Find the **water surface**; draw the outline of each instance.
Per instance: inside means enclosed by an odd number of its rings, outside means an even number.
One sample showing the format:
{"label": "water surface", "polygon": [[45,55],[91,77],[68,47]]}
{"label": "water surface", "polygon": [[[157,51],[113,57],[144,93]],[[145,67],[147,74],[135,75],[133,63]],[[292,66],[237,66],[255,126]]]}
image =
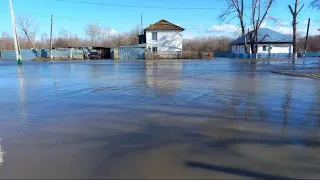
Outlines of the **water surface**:
{"label": "water surface", "polygon": [[172,60],[154,61],[84,61],[62,62],[27,62],[22,66],[16,66],[15,62],[0,61],[0,137],[2,141],[0,147],[0,165],[2,152],[7,152],[3,157],[4,162],[0,168],[0,178],[221,178],[320,178],[320,142],[319,138],[320,116],[320,80],[272,74],[270,70],[281,68],[319,68],[319,59],[308,59],[293,65],[288,61],[265,61],[252,64],[245,61],[224,59],[215,59],[210,61],[203,60],[177,61]]}

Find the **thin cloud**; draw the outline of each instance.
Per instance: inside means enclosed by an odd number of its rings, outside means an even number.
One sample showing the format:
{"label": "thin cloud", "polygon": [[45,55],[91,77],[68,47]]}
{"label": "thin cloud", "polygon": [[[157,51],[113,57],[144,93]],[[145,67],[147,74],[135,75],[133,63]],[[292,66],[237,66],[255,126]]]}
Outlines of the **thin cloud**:
{"label": "thin cloud", "polygon": [[280,24],[284,26],[286,26],[290,24],[291,23],[285,21],[280,23]]}
{"label": "thin cloud", "polygon": [[183,38],[186,39],[193,39],[193,38],[201,36],[199,33],[183,33]]}
{"label": "thin cloud", "polygon": [[223,25],[218,26],[218,25],[213,26],[205,31],[207,33],[234,33],[238,31],[239,27],[235,25],[227,24],[225,24]]}

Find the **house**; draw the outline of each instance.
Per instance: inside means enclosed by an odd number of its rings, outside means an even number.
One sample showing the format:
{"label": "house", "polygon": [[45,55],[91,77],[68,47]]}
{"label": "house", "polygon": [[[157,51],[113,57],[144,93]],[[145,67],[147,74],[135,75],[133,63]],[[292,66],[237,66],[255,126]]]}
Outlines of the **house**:
{"label": "house", "polygon": [[146,51],[163,56],[168,56],[166,57],[161,57],[164,58],[171,58],[169,57],[177,58],[176,55],[182,55],[182,48],[183,38],[182,33],[185,29],[180,27],[179,26],[162,19],[154,24],[152,24],[148,27],[144,29],[144,34],[139,36],[139,44],[145,44],[146,48]]}
{"label": "house", "polygon": [[[258,32],[258,56],[272,57],[281,55],[290,56],[293,52],[293,40],[291,36],[289,35],[282,34],[273,30],[266,28],[260,28]],[[250,44],[250,39],[248,33],[244,36],[240,37],[237,39],[231,42],[229,46],[230,48],[231,53],[240,54],[245,54],[245,48],[244,46],[245,42],[245,38],[248,44]],[[250,45],[249,46],[248,45],[250,53],[251,51]]]}

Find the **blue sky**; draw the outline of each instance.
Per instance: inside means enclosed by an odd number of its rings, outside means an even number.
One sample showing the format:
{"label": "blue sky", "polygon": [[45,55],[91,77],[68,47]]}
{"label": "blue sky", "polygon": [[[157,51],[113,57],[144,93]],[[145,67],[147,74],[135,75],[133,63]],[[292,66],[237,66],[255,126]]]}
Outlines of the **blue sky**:
{"label": "blue sky", "polygon": [[[76,33],[80,37],[85,38],[84,28],[87,24],[94,23],[98,24],[103,27],[114,29],[117,32],[126,32],[133,28],[140,23],[140,15],[143,15],[144,25],[146,26],[161,19],[165,19],[181,26],[187,30],[184,33],[186,38],[197,36],[214,35],[236,37],[235,29],[237,29],[238,23],[235,19],[228,24],[219,24],[217,18],[225,6],[223,0],[136,0],[119,0],[115,1],[107,0],[69,0],[72,1],[122,5],[151,7],[150,6],[194,8],[212,8],[210,9],[200,9],[196,10],[186,9],[181,10],[171,9],[130,8],[76,3],[56,0],[12,0],[15,12],[15,16],[24,15],[32,19],[38,26],[38,34],[45,32],[49,34],[50,26],[50,13],[54,14],[55,18],[54,25],[54,35],[56,35],[63,29]],[[277,26],[270,21],[266,21],[262,26],[271,28],[284,33],[290,32],[291,17],[287,5],[293,3],[293,0],[277,0],[269,14],[270,16],[275,17],[282,22],[283,26]],[[304,34],[306,30],[306,21],[309,17],[312,19],[311,34],[316,34],[320,26],[320,13],[308,7],[309,0],[299,0],[306,5],[299,17],[299,31]],[[0,10],[0,32],[7,32],[11,34],[12,30],[9,9],[8,0],[2,0]],[[250,11],[250,3],[246,5],[247,10]]]}

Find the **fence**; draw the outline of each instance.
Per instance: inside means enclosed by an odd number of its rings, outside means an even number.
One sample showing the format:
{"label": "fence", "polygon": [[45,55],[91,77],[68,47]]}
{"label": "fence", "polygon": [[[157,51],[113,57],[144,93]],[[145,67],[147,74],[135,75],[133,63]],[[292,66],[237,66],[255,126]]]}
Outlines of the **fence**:
{"label": "fence", "polygon": [[242,58],[240,59],[245,58],[250,58],[250,55],[248,54],[244,54],[246,53],[242,54],[231,53],[221,52],[214,52],[214,57],[227,58]]}
{"label": "fence", "polygon": [[305,54],[305,57],[320,57],[320,52],[309,52]]}
{"label": "fence", "polygon": [[[37,57],[38,56],[38,52],[34,49],[21,49],[21,55],[23,60],[31,60]],[[1,52],[1,56],[3,60],[16,60],[16,55],[14,50],[2,50]]]}
{"label": "fence", "polygon": [[[52,55],[54,59],[84,59],[84,51],[79,49],[68,48],[64,48],[62,49],[53,49],[52,51]],[[44,58],[50,58],[50,49],[42,49],[41,52],[41,57]]]}
{"label": "fence", "polygon": [[[285,59],[290,58],[292,54],[288,53],[276,53],[272,54],[264,53],[258,53],[257,56],[258,58],[267,59],[271,58],[278,59]],[[244,54],[246,53],[240,54],[233,53],[219,52],[215,52],[214,55],[214,57],[229,58],[238,58],[245,59],[250,58],[250,54]]]}
{"label": "fence", "polygon": [[70,49],[70,58],[72,59],[76,59],[81,60],[85,59],[85,57],[84,50],[76,49],[72,49],[74,48]]}
{"label": "fence", "polygon": [[182,57],[182,52],[180,51],[174,52],[164,51],[152,52],[148,51],[144,53],[146,54],[145,55],[146,59],[152,60],[163,59],[181,59]]}

